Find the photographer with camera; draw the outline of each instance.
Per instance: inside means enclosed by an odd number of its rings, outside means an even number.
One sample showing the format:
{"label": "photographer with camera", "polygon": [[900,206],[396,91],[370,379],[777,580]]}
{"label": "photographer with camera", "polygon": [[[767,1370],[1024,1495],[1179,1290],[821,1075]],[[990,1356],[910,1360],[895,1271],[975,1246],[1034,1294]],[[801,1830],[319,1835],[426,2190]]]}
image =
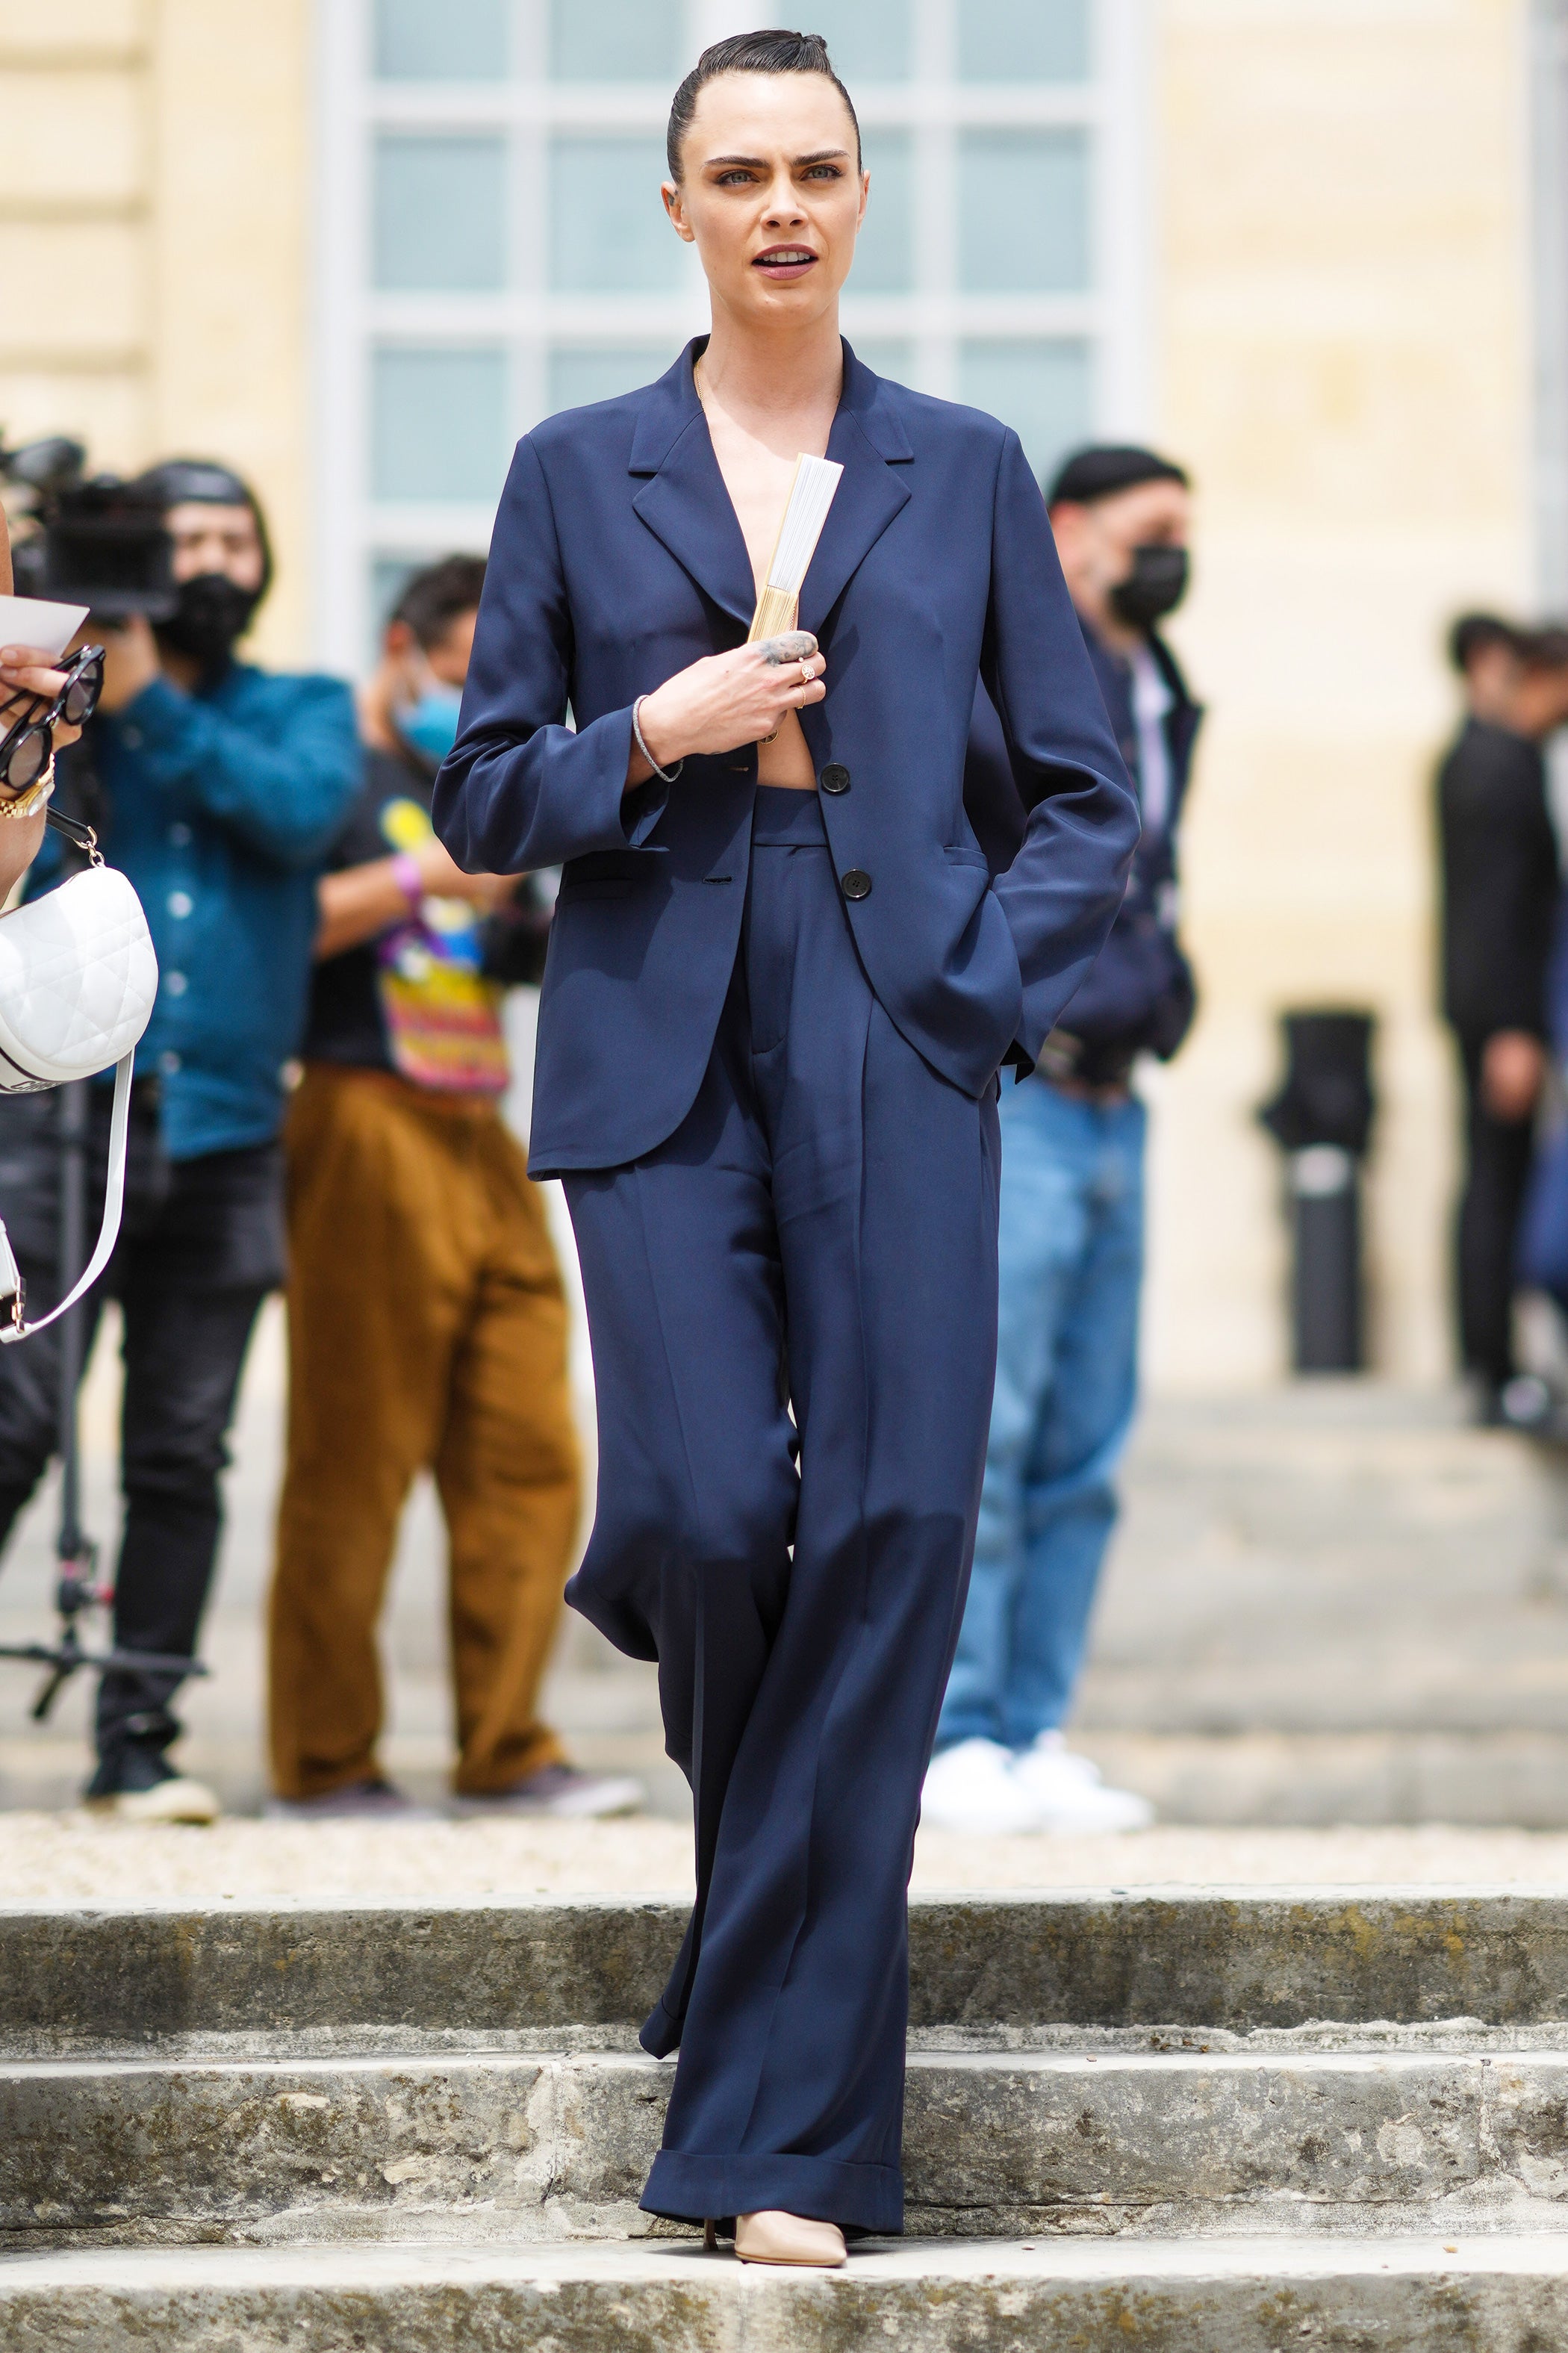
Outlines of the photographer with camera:
{"label": "photographer with camera", "polygon": [[[119,1298],[124,1321],[123,1533],[115,1592],[114,1640],[121,1648],[190,1657],[208,1591],[222,1519],[218,1484],[241,1367],[259,1306],[283,1273],[281,1128],[285,1071],[302,1028],[316,924],[316,875],[358,787],[362,769],[350,690],[329,677],[268,674],[234,658],[272,575],[264,519],[250,488],[226,467],[176,459],[121,489],[167,533],[166,597],[126,600],[110,576],[100,607],[79,582],[107,653],[100,709],[80,746],[60,765],[64,797],[89,817],[145,905],[161,967],[157,1002],[137,1056],[123,1231],[107,1273],[81,1307],[83,1363],[104,1295]],[[165,1754],[182,1728],[170,1710],[177,1672],[103,1676],[89,1802],[137,1820],[211,1820],[219,1810],[212,1792],[174,1772]],[[0,1192],[32,1303],[41,1309],[58,1298],[58,1143],[47,1097],[0,1101]],[[61,1358],[58,1326],[0,1358],[0,1542],[4,1541],[56,1450]],[[94,1085],[89,1185],[101,1186],[108,1145],[109,1090]],[[46,889],[60,871],[51,841],[29,885]]]}

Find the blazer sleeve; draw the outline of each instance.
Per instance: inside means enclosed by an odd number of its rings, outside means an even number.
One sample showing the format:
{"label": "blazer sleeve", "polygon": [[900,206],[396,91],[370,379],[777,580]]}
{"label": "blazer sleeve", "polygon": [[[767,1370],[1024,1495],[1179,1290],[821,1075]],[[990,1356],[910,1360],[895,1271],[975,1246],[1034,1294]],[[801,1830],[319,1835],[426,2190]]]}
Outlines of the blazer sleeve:
{"label": "blazer sleeve", "polygon": [[1031,805],[1022,845],[994,887],[1009,922],[1019,961],[1024,1006],[1018,1042],[1031,1061],[1090,968],[1121,905],[1141,825],[1136,799],[1115,741],[1058,562],[1041,494],[1015,433],[1007,432],[995,486],[989,607],[982,658],[982,679],[997,712],[1020,792]]}
{"label": "blazer sleeve", "polygon": [[566,725],[574,651],[569,592],[549,487],[532,439],[525,438],[517,447],[496,522],[456,743],[437,776],[432,812],[436,831],[458,863],[469,872],[514,873],[564,862],[584,854],[640,846],[664,809],[668,789],[656,779],[628,793],[624,789],[631,743],[631,706],[603,714],[579,730]]}

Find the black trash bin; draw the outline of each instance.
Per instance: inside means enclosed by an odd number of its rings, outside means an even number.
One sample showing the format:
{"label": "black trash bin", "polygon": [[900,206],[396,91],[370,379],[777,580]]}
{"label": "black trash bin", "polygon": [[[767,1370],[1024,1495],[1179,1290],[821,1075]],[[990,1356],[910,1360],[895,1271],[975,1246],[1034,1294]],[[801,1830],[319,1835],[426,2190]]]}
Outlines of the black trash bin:
{"label": "black trash bin", "polygon": [[1368,1148],[1374,1107],[1370,1071],[1374,1017],[1357,1011],[1300,1010],[1281,1017],[1287,1074],[1279,1092],[1258,1113],[1287,1154],[1288,1213],[1293,1236],[1292,1356],[1297,1372],[1351,1372],[1364,1369],[1364,1307],[1361,1235],[1360,1170]]}

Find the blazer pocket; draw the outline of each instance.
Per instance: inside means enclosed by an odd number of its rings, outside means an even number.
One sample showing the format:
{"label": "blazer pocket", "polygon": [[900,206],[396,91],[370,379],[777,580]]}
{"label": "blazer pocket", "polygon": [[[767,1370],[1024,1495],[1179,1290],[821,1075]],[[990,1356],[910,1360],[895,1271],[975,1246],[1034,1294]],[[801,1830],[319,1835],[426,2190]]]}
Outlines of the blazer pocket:
{"label": "blazer pocket", "polygon": [[958,865],[972,868],[990,874],[990,864],[984,853],[977,848],[972,849],[962,845],[943,847],[943,855],[949,862]]}
{"label": "blazer pocket", "polygon": [[557,894],[557,905],[568,905],[584,901],[623,897],[629,894],[634,886],[630,879],[624,877],[599,877],[573,881],[563,881]]}

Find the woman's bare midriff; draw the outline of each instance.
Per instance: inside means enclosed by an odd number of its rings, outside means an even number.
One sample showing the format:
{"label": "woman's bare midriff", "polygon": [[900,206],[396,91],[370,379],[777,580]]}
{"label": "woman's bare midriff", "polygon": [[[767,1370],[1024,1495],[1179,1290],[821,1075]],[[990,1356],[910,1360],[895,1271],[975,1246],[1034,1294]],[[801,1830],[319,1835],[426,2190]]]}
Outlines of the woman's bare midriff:
{"label": "woman's bare midriff", "polygon": [[773,739],[758,745],[758,784],[763,786],[811,791],[816,790],[816,779],[812,757],[796,713],[787,711]]}

